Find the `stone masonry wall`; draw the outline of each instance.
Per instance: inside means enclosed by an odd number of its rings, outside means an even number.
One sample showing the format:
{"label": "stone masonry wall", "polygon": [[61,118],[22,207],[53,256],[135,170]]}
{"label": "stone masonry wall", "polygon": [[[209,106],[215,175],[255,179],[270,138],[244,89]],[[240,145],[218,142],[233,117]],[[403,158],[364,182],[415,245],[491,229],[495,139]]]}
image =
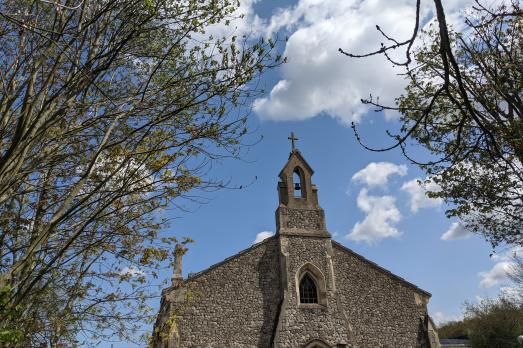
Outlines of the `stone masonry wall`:
{"label": "stone masonry wall", "polygon": [[424,347],[424,337],[420,321],[427,313],[426,304],[430,295],[423,293],[389,273],[350,251],[337,243],[333,242],[334,256],[333,260],[336,276],[336,285],[339,290],[340,299],[352,328],[352,342],[355,347],[411,348]]}
{"label": "stone masonry wall", "polygon": [[[425,348],[422,320],[426,314],[429,295],[411,284],[395,276],[339,244],[327,238],[288,237],[278,236],[266,240],[190,278],[185,282],[184,291],[175,290],[166,294],[165,298],[178,299],[162,304],[159,320],[160,324],[174,317],[173,334],[169,337],[177,337],[167,345],[154,345],[159,348],[269,348],[274,335],[276,348],[299,348],[313,340],[320,340],[333,347],[341,343],[354,348]],[[295,276],[306,262],[314,265],[324,276],[326,291],[326,305],[299,305]],[[286,284],[286,289],[281,289],[280,284]],[[280,273],[280,266],[285,270]],[[280,298],[284,292],[285,299]]]}
{"label": "stone masonry wall", "polygon": [[[330,262],[331,240],[327,238],[293,237],[280,236],[283,254],[287,254],[284,266],[286,268],[287,280],[286,298],[281,313],[280,325],[276,337],[275,346],[279,348],[293,348],[302,347],[312,340],[321,340],[333,347],[342,342],[347,342],[348,329],[347,324],[339,307],[333,290],[332,273]],[[323,275],[326,287],[326,305],[314,304],[300,304],[299,302],[296,277],[302,267],[308,263],[314,265]]]}
{"label": "stone masonry wall", "polygon": [[180,337],[180,347],[187,348],[254,348],[269,347],[280,302],[280,286],[278,262],[278,248],[277,239],[271,238],[221,263],[190,278],[186,283],[189,300],[181,305],[170,314],[176,314],[176,323]]}

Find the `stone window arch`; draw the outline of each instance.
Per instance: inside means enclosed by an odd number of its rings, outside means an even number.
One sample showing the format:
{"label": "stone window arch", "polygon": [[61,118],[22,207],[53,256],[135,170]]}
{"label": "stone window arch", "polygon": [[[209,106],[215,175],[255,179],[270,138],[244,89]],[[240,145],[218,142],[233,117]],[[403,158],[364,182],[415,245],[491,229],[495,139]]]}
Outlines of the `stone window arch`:
{"label": "stone window arch", "polygon": [[293,188],[294,197],[299,198],[306,198],[305,176],[303,170],[298,166],[294,168],[292,176]]}
{"label": "stone window arch", "polygon": [[313,340],[309,342],[302,348],[329,348],[331,347],[324,342],[325,341],[317,340]]}
{"label": "stone window arch", "polygon": [[[311,263],[305,263],[296,274],[296,289],[297,301],[299,306],[316,306],[320,305],[325,306],[327,305],[327,296],[325,278],[320,269]],[[313,295],[314,290],[316,296]]]}

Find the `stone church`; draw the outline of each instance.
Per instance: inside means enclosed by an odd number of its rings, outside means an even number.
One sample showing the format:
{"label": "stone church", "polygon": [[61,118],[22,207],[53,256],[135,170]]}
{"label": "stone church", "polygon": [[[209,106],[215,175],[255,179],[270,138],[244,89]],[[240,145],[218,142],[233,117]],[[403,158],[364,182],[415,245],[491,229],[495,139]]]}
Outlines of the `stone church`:
{"label": "stone church", "polygon": [[298,150],[294,148],[294,139],[293,148],[288,160],[279,175],[278,192],[279,204],[276,210],[276,235],[252,246],[200,272],[183,279],[181,269],[182,250],[177,250],[172,286],[163,290],[160,309],[152,339],[154,348],[310,348],[439,347],[437,336],[427,312],[430,294],[333,240],[326,227],[324,211],[319,205],[317,188],[311,181],[313,170]]}

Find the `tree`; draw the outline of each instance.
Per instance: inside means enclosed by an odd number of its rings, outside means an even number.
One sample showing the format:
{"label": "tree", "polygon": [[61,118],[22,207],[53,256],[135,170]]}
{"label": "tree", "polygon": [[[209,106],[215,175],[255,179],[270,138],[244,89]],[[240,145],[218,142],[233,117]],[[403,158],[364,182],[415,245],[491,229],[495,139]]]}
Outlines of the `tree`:
{"label": "tree", "polygon": [[519,345],[516,339],[523,331],[523,304],[503,297],[495,300],[486,299],[476,304],[467,304],[465,312],[465,322],[468,329],[469,337],[472,347],[477,348],[504,347],[509,348],[513,347],[517,348]]}
{"label": "tree", "polygon": [[518,299],[511,297],[502,296],[496,299],[484,299],[476,303],[465,302],[465,307],[464,318],[459,321],[454,321],[443,324],[438,330],[438,334],[440,338],[464,338],[469,339],[472,347],[477,348],[504,347],[519,347],[516,339],[523,331],[523,303]]}
{"label": "tree", "polygon": [[[357,55],[340,51],[350,57],[363,57],[383,53],[391,63],[404,68],[408,84],[404,94],[398,98],[396,106],[382,105],[372,97],[362,102],[376,107],[380,111],[386,109],[398,111],[401,115],[402,126],[398,135],[390,134],[396,142],[388,148],[370,150],[383,151],[400,148],[409,160],[419,165],[427,172],[429,180],[438,184],[442,190],[427,193],[432,197],[441,197],[450,205],[446,215],[459,217],[469,230],[482,234],[494,247],[503,243],[523,245],[523,125],[523,12],[517,0],[490,10],[477,1],[472,13],[465,19],[466,29],[461,33],[453,32],[447,25],[443,6],[441,0],[434,0],[437,23],[425,31],[419,29],[420,11],[420,1],[417,1],[415,26],[411,37],[404,41],[399,41],[386,35],[381,28],[377,27],[390,44],[383,44],[379,50],[363,55]],[[408,152],[407,143],[409,139],[429,150],[432,157],[430,161],[420,161],[411,157]],[[390,51],[405,46],[405,61],[396,61],[389,55]],[[352,125],[358,140],[363,144],[354,125]],[[418,46],[414,45],[415,40],[422,40]]]}
{"label": "tree", "polygon": [[151,316],[146,301],[152,296],[150,283],[158,276],[158,270],[172,260],[172,244],[181,242],[172,235],[161,234],[166,222],[161,213],[193,189],[222,187],[222,183],[205,180],[210,161],[220,158],[241,156],[242,137],[246,134],[247,108],[241,108],[257,91],[251,81],[266,69],[279,64],[281,57],[273,54],[274,42],[261,40],[256,42],[247,37],[209,35],[216,27],[229,25],[234,19],[238,3],[227,0],[188,1],[154,0],[82,0],[78,1],[8,0],[0,4],[0,339],[25,346],[73,342],[83,336],[92,342],[117,335],[127,340],[140,321]]}
{"label": "tree", "polygon": [[443,339],[447,338],[462,339],[467,339],[468,335],[467,322],[462,320],[457,321],[451,321],[443,323],[437,330],[439,339]]}
{"label": "tree", "polygon": [[519,297],[523,301],[523,257],[514,254],[512,264],[510,269],[508,272],[509,277],[515,285],[515,295]]}

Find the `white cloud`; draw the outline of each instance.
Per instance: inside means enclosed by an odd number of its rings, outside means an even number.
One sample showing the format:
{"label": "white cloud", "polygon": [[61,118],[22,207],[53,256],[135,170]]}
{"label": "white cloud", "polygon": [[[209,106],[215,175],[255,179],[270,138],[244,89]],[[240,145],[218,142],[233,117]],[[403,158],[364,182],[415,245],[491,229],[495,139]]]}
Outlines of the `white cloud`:
{"label": "white cloud", "polygon": [[422,181],[418,178],[405,182],[400,189],[409,194],[410,198],[410,208],[411,212],[416,213],[419,209],[424,208],[437,208],[442,204],[443,200],[440,198],[429,198],[426,193],[428,191],[436,192],[440,190],[440,186],[432,181]]}
{"label": "white cloud", "polygon": [[240,38],[244,35],[252,38],[256,38],[262,36],[266,30],[266,24],[264,20],[254,13],[254,4],[260,0],[242,0],[234,12],[227,17],[228,21],[228,25],[225,24],[225,19],[215,24],[206,27],[205,37],[211,35],[215,38],[222,37],[231,37],[234,35]]}
{"label": "white cloud", "polygon": [[462,239],[466,239],[472,236],[472,233],[465,228],[464,224],[460,221],[456,222],[453,222],[449,228],[441,237],[441,239],[446,241],[453,240]]}
{"label": "white cloud", "polygon": [[388,184],[388,180],[391,175],[396,174],[404,177],[407,173],[407,165],[398,165],[388,162],[371,162],[363,169],[359,171],[353,175],[352,180],[356,182],[363,183],[370,187],[377,186],[385,186]]}
{"label": "white cloud", "polygon": [[507,261],[512,260],[515,256],[518,257],[523,257],[523,246],[517,246],[508,249],[502,252],[493,254],[492,256],[492,260],[495,261]]}
{"label": "white cloud", "polygon": [[513,263],[509,261],[503,261],[495,264],[491,270],[482,272],[478,274],[481,278],[479,285],[483,288],[490,288],[501,283],[508,278],[507,274],[510,270]]}
{"label": "white cloud", "polygon": [[263,119],[282,120],[301,120],[325,113],[346,123],[359,120],[368,108],[359,101],[371,93],[381,97],[382,102],[392,104],[393,99],[405,84],[385,58],[379,56],[362,59],[350,59],[337,52],[340,47],[347,51],[362,53],[377,49],[382,39],[375,29],[375,25],[379,24],[393,36],[399,38],[406,38],[411,34],[414,15],[414,9],[408,0],[393,2],[386,0],[368,1],[344,0],[327,0],[323,1],[301,0],[296,6],[281,11],[272,18],[268,31],[275,31],[284,27],[294,31],[289,37],[284,53],[289,62],[281,67],[282,78],[273,88],[268,97],[256,100],[253,108]]}
{"label": "white cloud", "polygon": [[255,239],[253,243],[254,244],[258,243],[268,238],[273,236],[274,234],[274,232],[270,231],[262,231],[257,234]]}
{"label": "white cloud", "polygon": [[431,317],[434,322],[438,327],[443,324],[447,323],[451,321],[458,321],[463,319],[463,315],[449,315],[444,313],[440,311],[438,311],[431,315]]}
{"label": "white cloud", "polygon": [[370,244],[374,244],[385,238],[398,238],[402,234],[394,225],[401,220],[401,215],[395,204],[395,199],[391,196],[370,196],[367,189],[363,188],[360,192],[357,199],[357,204],[360,209],[367,214],[364,220],[355,224],[350,234],[346,236],[347,239],[358,242],[362,241]]}
{"label": "white cloud", "polygon": [[[492,255],[492,260],[496,262],[496,263],[491,270],[477,273],[480,278],[481,278],[479,286],[483,288],[489,288],[500,284],[506,280],[508,280],[508,273],[512,271],[512,267],[516,264],[513,259],[515,257],[523,257],[523,247],[516,247],[510,248],[502,252],[498,253]],[[501,287],[501,292],[505,291],[507,294],[514,289],[507,287]]]}
{"label": "white cloud", "polygon": [[134,277],[145,276],[147,273],[144,271],[134,266],[129,267],[127,266],[125,267],[118,273],[122,276],[127,276]]}
{"label": "white cloud", "polygon": [[[267,25],[266,34],[270,35],[280,30],[284,30],[290,33],[284,53],[289,62],[281,67],[281,78],[272,89],[268,97],[255,100],[254,109],[261,118],[275,120],[303,120],[322,114],[326,114],[339,120],[346,124],[352,121],[359,121],[369,108],[361,103],[361,98],[367,98],[370,93],[379,97],[382,104],[394,105],[394,100],[404,88],[405,80],[397,74],[404,72],[395,67],[381,55],[361,59],[345,57],[338,52],[338,48],[355,54],[367,53],[380,48],[380,43],[386,41],[374,26],[379,25],[389,36],[403,41],[411,36],[415,19],[415,8],[411,0],[322,0],[299,0],[295,6],[284,8],[275,13]],[[445,4],[449,21],[457,23],[463,22],[456,11],[473,2],[469,0],[456,0]],[[423,23],[429,24],[435,13],[430,2],[422,6],[421,15]],[[390,52],[394,58],[404,59],[403,50]],[[393,117],[393,113],[385,113],[386,117]]]}

